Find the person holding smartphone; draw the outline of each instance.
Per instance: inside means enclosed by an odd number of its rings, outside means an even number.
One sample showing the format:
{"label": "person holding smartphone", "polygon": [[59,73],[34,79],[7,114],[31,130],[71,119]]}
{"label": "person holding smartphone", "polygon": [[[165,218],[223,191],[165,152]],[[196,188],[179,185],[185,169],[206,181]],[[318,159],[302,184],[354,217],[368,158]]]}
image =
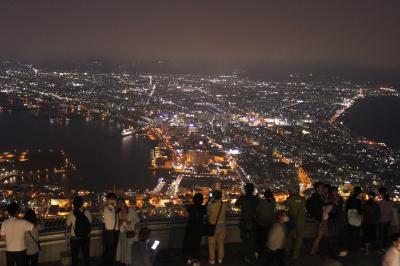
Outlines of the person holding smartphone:
{"label": "person holding smartphone", "polygon": [[154,264],[156,251],[160,243],[159,241],[150,241],[151,230],[146,227],[140,229],[138,237],[138,241],[136,241],[132,244],[131,249],[132,261],[134,266],[151,266]]}

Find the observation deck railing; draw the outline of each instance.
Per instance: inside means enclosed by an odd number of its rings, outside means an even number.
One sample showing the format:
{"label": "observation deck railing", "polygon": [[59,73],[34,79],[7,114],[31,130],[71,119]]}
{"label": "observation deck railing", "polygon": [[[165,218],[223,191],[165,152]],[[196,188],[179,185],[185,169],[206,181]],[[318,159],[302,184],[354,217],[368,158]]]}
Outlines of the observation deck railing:
{"label": "observation deck railing", "polygon": [[[61,253],[68,250],[66,238],[66,233],[65,218],[56,218],[52,219],[47,219],[43,221],[44,227],[40,234],[41,247],[40,258],[40,263],[49,262],[55,262],[60,261]],[[166,219],[157,219],[153,218],[147,219],[141,222],[141,226],[146,226],[152,230],[151,239],[161,240],[160,249],[174,249],[182,247],[183,240],[186,223],[186,218],[182,218]],[[91,257],[100,257],[102,250],[102,235],[103,225],[96,215],[95,217],[91,233],[91,244],[90,251]],[[226,237],[226,243],[236,243],[240,242],[239,217],[228,217],[226,221],[227,234]],[[306,223],[305,237],[308,238],[315,236],[315,224],[311,220]],[[0,242],[0,265],[5,265],[5,245],[3,241]],[[203,244],[206,244],[206,238],[203,238]]]}

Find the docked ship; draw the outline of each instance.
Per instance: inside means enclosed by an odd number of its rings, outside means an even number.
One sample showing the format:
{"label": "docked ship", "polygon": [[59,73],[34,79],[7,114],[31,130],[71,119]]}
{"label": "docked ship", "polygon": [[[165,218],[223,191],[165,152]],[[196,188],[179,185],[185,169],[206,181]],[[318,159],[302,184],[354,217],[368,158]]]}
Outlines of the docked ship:
{"label": "docked ship", "polygon": [[123,137],[129,136],[133,134],[134,134],[134,130],[133,127],[128,127],[130,128],[124,129],[122,130],[121,135]]}

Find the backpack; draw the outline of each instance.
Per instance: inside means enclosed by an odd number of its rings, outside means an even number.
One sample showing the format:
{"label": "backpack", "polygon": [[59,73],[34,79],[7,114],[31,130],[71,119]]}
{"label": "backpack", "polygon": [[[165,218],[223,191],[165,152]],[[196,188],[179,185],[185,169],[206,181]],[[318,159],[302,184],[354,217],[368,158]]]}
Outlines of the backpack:
{"label": "backpack", "polygon": [[81,238],[85,238],[89,237],[91,228],[90,227],[90,223],[88,218],[84,214],[85,210],[83,211],[76,210],[75,209],[74,214],[76,218],[74,229],[75,236]]}

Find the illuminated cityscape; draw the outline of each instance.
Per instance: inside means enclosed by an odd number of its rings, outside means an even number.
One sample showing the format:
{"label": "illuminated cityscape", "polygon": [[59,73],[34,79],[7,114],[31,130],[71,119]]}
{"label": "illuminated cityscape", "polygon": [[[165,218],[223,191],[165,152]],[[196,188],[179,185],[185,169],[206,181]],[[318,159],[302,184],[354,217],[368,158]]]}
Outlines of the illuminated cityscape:
{"label": "illuminated cityscape", "polygon": [[[50,124],[65,126],[73,119],[82,119],[88,123],[95,121],[106,121],[112,124],[118,124],[120,132],[116,138],[136,138],[140,141],[149,141],[154,144],[150,150],[149,167],[158,181],[156,185],[145,189],[113,187],[130,198],[132,203],[141,209],[144,216],[170,217],[183,215],[182,204],[189,203],[195,192],[202,192],[206,197],[212,189],[222,189],[224,198],[233,203],[241,193],[241,189],[246,182],[253,182],[259,192],[271,187],[280,203],[287,197],[287,187],[290,182],[299,182],[303,194],[309,194],[312,182],[321,181],[339,186],[342,195],[347,196],[355,184],[368,188],[376,188],[384,185],[390,188],[395,200],[399,199],[400,188],[396,182],[400,172],[400,152],[382,143],[357,136],[343,124],[342,117],[357,99],[381,96],[399,96],[399,92],[392,88],[350,82],[337,77],[314,77],[310,75],[292,74],[284,81],[261,81],[247,78],[237,71],[218,75],[184,74],[130,73],[121,67],[119,72],[73,71],[53,71],[27,64],[17,64],[3,61],[0,70],[1,109],[2,115],[12,115],[17,105],[36,116],[45,116]],[[79,174],[79,168],[72,164],[73,159],[62,151],[27,151],[3,151],[0,155],[0,172],[3,202],[8,202],[12,199],[24,199],[27,207],[35,207],[43,216],[62,215],[70,205],[69,198],[75,193],[85,195],[88,205],[97,206],[106,191],[96,191],[76,186],[65,188],[62,181]],[[59,159],[47,160],[47,165],[29,164],[35,157],[54,156],[50,153],[57,153]],[[28,192],[20,193],[17,188],[26,187],[26,180],[36,180],[37,186],[29,185]],[[230,211],[237,212],[231,203]]]}
{"label": "illuminated cityscape", "polygon": [[65,1],[0,1],[0,265],[95,265],[111,266],[246,265],[324,265],[387,265],[400,260],[400,30],[400,0],[293,1],[181,0],[111,1],[107,0]]}

